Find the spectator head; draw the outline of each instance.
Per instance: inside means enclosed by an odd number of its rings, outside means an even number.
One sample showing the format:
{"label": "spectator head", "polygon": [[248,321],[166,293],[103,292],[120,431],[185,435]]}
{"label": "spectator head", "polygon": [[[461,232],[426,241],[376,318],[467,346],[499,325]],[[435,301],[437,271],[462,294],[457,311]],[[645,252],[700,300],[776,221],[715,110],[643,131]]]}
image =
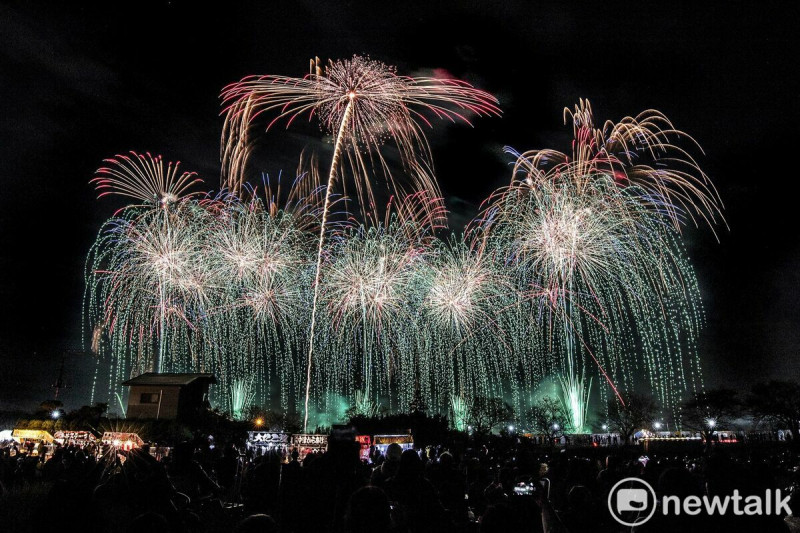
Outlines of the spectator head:
{"label": "spectator head", "polygon": [[349,501],[345,518],[346,531],[350,533],[371,533],[390,529],[391,523],[391,510],[388,498],[382,489],[372,486],[365,486],[353,493]]}
{"label": "spectator head", "polygon": [[401,455],[398,471],[398,477],[414,478],[422,475],[423,465],[419,456],[415,450],[412,449],[403,451]]}
{"label": "spectator head", "polygon": [[237,524],[234,533],[274,533],[279,530],[275,521],[271,516],[264,514],[255,514],[245,518]]}
{"label": "spectator head", "polygon": [[138,516],[131,521],[129,525],[128,531],[133,532],[137,532],[146,531],[154,533],[169,533],[170,529],[166,520],[162,515],[152,512],[148,512]]}
{"label": "spectator head", "polygon": [[175,446],[172,456],[175,463],[188,463],[192,461],[193,457],[193,447],[191,443],[184,441]]}
{"label": "spectator head", "polygon": [[585,510],[589,508],[592,502],[592,497],[591,493],[585,485],[575,485],[569,490],[568,497],[569,506],[574,509],[581,510]]}
{"label": "spectator head", "polygon": [[403,452],[402,447],[396,443],[392,443],[387,447],[386,454],[386,461],[399,461]]}
{"label": "spectator head", "polygon": [[454,462],[453,456],[449,452],[445,451],[439,457],[439,462],[443,467],[448,468],[452,467]]}
{"label": "spectator head", "polygon": [[695,485],[692,475],[687,469],[683,468],[670,467],[664,470],[658,478],[658,490],[665,495],[670,496],[677,496],[683,498],[693,494],[696,491],[692,489]]}
{"label": "spectator head", "polygon": [[499,504],[507,500],[507,496],[504,491],[502,484],[496,482],[487,486],[484,490],[484,497],[489,504]]}
{"label": "spectator head", "polygon": [[507,504],[498,504],[494,505],[490,505],[480,520],[480,533],[505,533],[509,531],[513,531],[517,526],[514,520],[513,514],[510,508]]}

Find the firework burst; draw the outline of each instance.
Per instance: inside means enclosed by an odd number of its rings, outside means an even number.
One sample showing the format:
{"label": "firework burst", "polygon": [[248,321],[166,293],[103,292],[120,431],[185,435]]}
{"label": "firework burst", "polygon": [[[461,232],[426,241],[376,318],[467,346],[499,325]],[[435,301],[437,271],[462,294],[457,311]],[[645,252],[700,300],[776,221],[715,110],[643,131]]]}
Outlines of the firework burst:
{"label": "firework burst", "polygon": [[[528,354],[527,368],[540,367],[531,374],[541,375],[541,359],[555,359],[560,368],[563,398],[575,431],[583,430],[591,380],[585,374],[591,367],[622,401],[619,387],[630,387],[632,371],[643,367],[665,406],[675,407],[682,393],[673,383],[694,387],[700,383],[699,366],[695,351],[702,315],[695,278],[677,234],[685,213],[695,213],[712,223],[721,210],[709,181],[690,158],[676,161],[673,152],[686,153],[666,141],[669,136],[685,136],[680,131],[658,127],[669,122],[657,112],[648,112],[635,119],[625,118],[618,126],[607,122],[602,131],[593,129],[590,105],[583,101],[571,115],[575,130],[572,158],[548,149],[517,154],[514,181],[490,199],[475,237],[484,245],[497,251],[498,260],[515,268],[522,312],[543,327],[531,347],[519,346],[519,351]],[[525,328],[527,339],[536,338],[535,328]],[[683,166],[698,170],[697,177],[679,169]],[[652,166],[642,162],[646,156],[653,160]]]}
{"label": "firework burst", "polygon": [[129,155],[121,155],[105,160],[106,166],[99,168],[91,181],[99,192],[98,198],[112,194],[132,198],[147,204],[157,204],[166,205],[177,202],[181,198],[186,196],[189,189],[202,181],[192,172],[178,173],[180,163],[169,162],[165,169],[162,157],[132,152]]}
{"label": "firework burst", "polygon": [[[307,426],[310,398],[325,406],[347,395],[355,413],[369,414],[409,405],[418,399],[441,412],[452,412],[457,427],[465,428],[472,399],[513,396],[518,406],[546,376],[556,374],[573,431],[584,431],[592,384],[601,383],[600,396],[616,395],[622,401],[637,375],[644,375],[666,408],[679,404],[683,389],[702,386],[696,349],[703,318],[696,280],[681,240],[682,225],[720,222],[722,206],[712,184],[680,141],[695,142],[653,109],[596,129],[588,101],[564,112],[576,135],[569,155],[549,149],[516,153],[512,183],[493,194],[464,236],[441,240],[436,236],[446,220],[423,130],[433,118],[467,122],[473,116],[500,114],[495,98],[458,80],[402,77],[382,63],[358,57],[321,65],[315,60],[307,77],[251,76],[223,90],[226,119],[221,153],[225,188],[217,195],[190,193],[198,178],[157,157],[132,153],[109,159],[92,181],[101,195],[117,194],[140,202],[122,209],[102,227],[87,262],[86,326],[99,359],[110,354],[109,398],[122,393],[115,384],[141,371],[214,372],[219,379],[212,399],[235,417],[272,396],[272,378],[277,375],[282,405],[304,407]],[[300,168],[309,172],[284,189],[265,180],[262,188],[245,185],[252,122],[261,115],[270,115],[269,126],[314,117],[335,140],[326,185],[321,188],[316,157],[301,158]],[[390,199],[378,209],[377,178],[383,177]],[[346,197],[346,179],[354,182],[353,213]],[[400,157],[399,168],[390,168],[387,147]],[[340,200],[344,211],[328,220]]]}
{"label": "firework burst", "polygon": [[[350,169],[361,205],[372,206],[376,204],[369,177],[377,168],[385,173],[394,192],[400,196],[423,189],[438,197],[438,188],[431,174],[430,154],[422,127],[431,125],[430,117],[469,122],[472,115],[500,115],[495,97],[460,80],[441,78],[398,76],[394,68],[377,61],[355,55],[350,59],[331,61],[323,68],[318,60],[312,60],[311,73],[303,78],[279,76],[250,76],[225,88],[221,96],[225,104],[226,124],[223,139],[223,167],[232,169],[226,176],[226,186],[236,192],[244,181],[243,173],[233,170],[242,166],[240,162],[247,157],[249,143],[247,132],[252,121],[261,114],[274,114],[267,129],[282,121],[288,126],[302,116],[317,117],[323,129],[336,138],[332,168],[342,164]],[[413,192],[398,188],[392,177],[390,166],[383,157],[380,148],[389,141],[399,150]],[[336,168],[336,178],[343,172]]]}
{"label": "firework burst", "polygon": [[87,271],[87,315],[97,353],[113,355],[109,387],[130,375],[150,370],[215,372],[227,394],[218,396],[220,405],[235,411],[255,398],[262,402],[270,392],[270,376],[277,374],[281,381],[282,400],[286,403],[297,379],[292,354],[300,341],[298,335],[308,325],[306,287],[310,285],[311,246],[316,218],[313,193],[309,203],[297,190],[310,190],[299,179],[284,198],[280,191],[266,187],[266,201],[253,194],[246,203],[228,194],[180,199],[174,203],[127,207],[103,226],[90,255]]}
{"label": "firework burst", "polygon": [[[244,169],[247,150],[247,134],[241,130],[250,126],[248,121],[264,112],[274,112],[276,116],[268,126],[285,119],[288,127],[297,117],[318,115],[321,125],[336,136],[322,212],[317,255],[307,367],[307,378],[304,425],[307,429],[317,308],[324,241],[331,194],[334,181],[343,175],[343,165],[349,167],[354,180],[358,198],[363,212],[375,211],[376,202],[370,178],[377,166],[385,175],[392,191],[399,198],[411,193],[423,191],[439,198],[438,187],[431,173],[430,154],[420,122],[428,123],[425,112],[439,118],[468,120],[466,112],[479,115],[499,115],[496,98],[459,80],[445,79],[400,77],[394,69],[380,62],[356,56],[348,60],[332,61],[322,70],[317,59],[311,61],[311,73],[302,79],[277,76],[249,77],[227,87],[221,96],[227,105],[226,128],[232,146],[223,147],[223,157],[229,155],[235,160],[231,163],[223,162],[223,169]],[[395,181],[380,148],[386,141],[393,141],[400,155],[404,169],[411,180],[412,191],[408,191]],[[239,173],[227,176],[228,187],[236,192],[245,178]]]}
{"label": "firework burst", "polygon": [[426,251],[424,231],[411,222],[404,222],[393,219],[390,224],[371,227],[359,226],[333,236],[321,279],[319,300],[322,304],[319,327],[320,357],[316,380],[325,392],[341,391],[349,395],[359,388],[366,397],[391,398],[393,389],[405,400],[406,384],[412,370],[407,359],[414,356],[410,348],[412,341],[414,274]]}
{"label": "firework burst", "polygon": [[416,388],[421,388],[431,404],[446,408],[453,397],[502,396],[506,385],[516,394],[516,386],[513,374],[513,356],[506,343],[503,325],[497,319],[499,313],[513,301],[514,289],[505,270],[499,269],[489,255],[472,248],[462,239],[453,238],[448,241],[436,241],[427,261],[418,271],[419,297],[417,331],[418,351]]}

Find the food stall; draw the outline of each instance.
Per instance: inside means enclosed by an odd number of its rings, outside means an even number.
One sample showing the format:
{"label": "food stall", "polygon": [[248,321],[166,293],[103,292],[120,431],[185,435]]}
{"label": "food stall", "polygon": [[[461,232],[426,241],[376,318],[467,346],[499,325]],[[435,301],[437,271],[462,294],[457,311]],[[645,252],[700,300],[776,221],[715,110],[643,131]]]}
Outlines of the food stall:
{"label": "food stall", "polygon": [[400,434],[398,435],[375,435],[373,439],[373,444],[377,450],[379,450],[384,456],[389,445],[395,443],[399,444],[403,450],[413,449],[413,437],[409,434]]}
{"label": "food stall", "polygon": [[108,446],[112,446],[115,448],[120,448],[125,451],[129,451],[133,449],[142,447],[144,444],[143,440],[136,433],[126,432],[116,432],[106,431],[102,437],[102,444]]}
{"label": "food stall", "polygon": [[289,442],[289,434],[282,432],[258,431],[249,431],[246,443],[248,450],[253,450],[258,455],[263,455],[269,451],[275,450],[283,453],[287,450]]}
{"label": "food stall", "polygon": [[57,431],[54,435],[54,440],[63,446],[76,445],[74,446],[84,447],[91,444],[96,444],[97,438],[91,431]]}
{"label": "food stall", "polygon": [[19,443],[21,447],[27,449],[31,455],[35,456],[39,454],[39,445],[45,445],[48,449],[51,448],[54,442],[54,437],[48,431],[37,429],[14,429],[12,433],[12,439]]}
{"label": "food stall", "polygon": [[327,449],[328,439],[328,435],[318,434],[294,434],[291,439],[291,444],[293,448],[297,449],[299,456],[299,460],[303,460],[308,453],[324,453]]}
{"label": "food stall", "polygon": [[371,436],[367,435],[355,435],[355,441],[360,445],[360,459],[369,462],[370,460],[370,452],[372,444],[372,440]]}

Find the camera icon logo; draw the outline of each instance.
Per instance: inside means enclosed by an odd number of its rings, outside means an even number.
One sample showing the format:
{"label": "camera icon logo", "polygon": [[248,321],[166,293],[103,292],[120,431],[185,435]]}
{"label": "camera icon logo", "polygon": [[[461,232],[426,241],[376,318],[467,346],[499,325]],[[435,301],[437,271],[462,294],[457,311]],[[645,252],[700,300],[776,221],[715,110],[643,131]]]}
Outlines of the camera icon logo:
{"label": "camera icon logo", "polygon": [[616,494],[616,508],[618,512],[629,512],[627,511],[641,512],[647,508],[647,500],[648,492],[644,489],[633,488],[631,489],[619,489]]}
{"label": "camera icon logo", "polygon": [[646,482],[637,478],[630,477],[621,480],[612,487],[608,497],[608,508],[613,518],[622,525],[630,527],[643,524],[651,519],[656,510],[656,495],[654,489]]}

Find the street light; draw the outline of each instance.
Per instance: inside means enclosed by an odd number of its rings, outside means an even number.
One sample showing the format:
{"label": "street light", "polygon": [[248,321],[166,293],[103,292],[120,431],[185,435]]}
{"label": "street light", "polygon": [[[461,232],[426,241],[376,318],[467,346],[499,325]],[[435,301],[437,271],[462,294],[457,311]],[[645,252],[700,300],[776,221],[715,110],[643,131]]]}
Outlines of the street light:
{"label": "street light", "polygon": [[710,418],[707,420],[707,424],[710,429],[712,429],[716,426],[716,422],[714,419]]}
{"label": "street light", "polygon": [[554,425],[552,426],[555,431],[559,430],[560,427],[559,424],[555,423],[556,424],[552,424]]}
{"label": "street light", "polygon": [[257,427],[261,427],[264,423],[264,422],[263,418],[259,418],[261,417],[257,418],[256,418],[254,422]]}
{"label": "street light", "polygon": [[604,441],[604,445],[609,446],[611,445],[611,441],[610,430],[608,424],[602,424],[602,429],[604,433],[606,433],[605,439]]}
{"label": "street light", "polygon": [[657,430],[661,429],[662,425],[661,422],[656,421],[653,425],[655,427],[653,428]]}
{"label": "street light", "polygon": [[514,432],[514,428],[515,429],[513,425],[509,425],[508,427],[508,431],[510,432]]}
{"label": "street light", "polygon": [[61,413],[60,412],[58,409],[51,411],[51,416],[53,419],[57,419],[59,418]]}

